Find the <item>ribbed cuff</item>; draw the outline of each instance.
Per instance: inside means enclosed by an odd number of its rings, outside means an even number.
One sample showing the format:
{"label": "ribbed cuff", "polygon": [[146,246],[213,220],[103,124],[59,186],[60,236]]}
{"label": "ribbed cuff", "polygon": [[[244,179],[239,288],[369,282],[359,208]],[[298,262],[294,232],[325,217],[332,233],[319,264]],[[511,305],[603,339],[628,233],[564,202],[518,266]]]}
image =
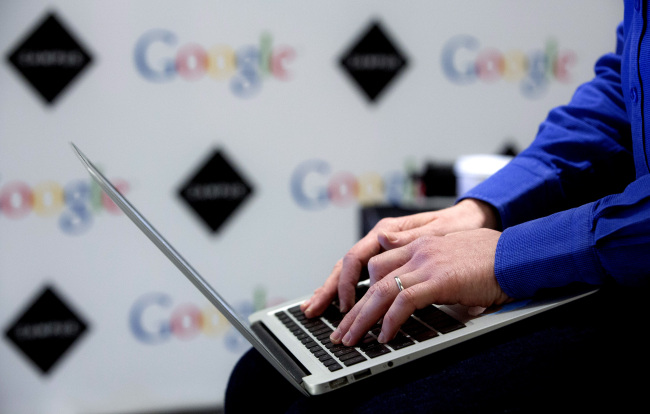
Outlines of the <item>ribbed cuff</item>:
{"label": "ribbed cuff", "polygon": [[532,219],[550,214],[546,208],[549,204],[549,200],[554,200],[561,189],[552,187],[556,180],[555,172],[546,165],[535,160],[525,157],[517,157],[502,169],[498,171],[486,180],[469,190],[466,194],[462,195],[461,199],[474,198],[488,203],[495,207],[500,216],[500,221],[504,229]]}
{"label": "ribbed cuff", "polygon": [[513,298],[523,298],[532,296],[541,288],[561,287],[573,282],[579,281],[596,284],[603,280],[604,274],[593,246],[592,221],[592,203],[508,228],[502,234],[498,243],[495,258],[495,274],[501,287],[507,295]]}

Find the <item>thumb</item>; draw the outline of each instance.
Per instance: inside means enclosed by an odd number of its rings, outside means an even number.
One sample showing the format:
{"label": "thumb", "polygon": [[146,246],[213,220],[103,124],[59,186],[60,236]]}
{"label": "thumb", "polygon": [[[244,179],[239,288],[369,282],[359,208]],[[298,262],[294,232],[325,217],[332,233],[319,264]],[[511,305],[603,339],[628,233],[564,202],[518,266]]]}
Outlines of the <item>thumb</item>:
{"label": "thumb", "polygon": [[385,250],[389,250],[404,246],[410,243],[419,237],[424,233],[422,227],[418,228],[399,232],[392,232],[384,231],[379,233],[377,237],[379,243]]}

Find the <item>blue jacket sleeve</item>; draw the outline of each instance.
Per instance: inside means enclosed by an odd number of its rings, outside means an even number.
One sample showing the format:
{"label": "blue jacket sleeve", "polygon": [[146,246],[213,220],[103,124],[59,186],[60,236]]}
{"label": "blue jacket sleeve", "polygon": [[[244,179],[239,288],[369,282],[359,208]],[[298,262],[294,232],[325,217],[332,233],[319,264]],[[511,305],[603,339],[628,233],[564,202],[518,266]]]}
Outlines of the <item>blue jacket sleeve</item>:
{"label": "blue jacket sleeve", "polygon": [[463,198],[477,198],[492,204],[499,213],[504,230],[498,244],[495,260],[495,272],[500,285],[509,296],[516,298],[531,296],[540,288],[562,286],[575,281],[599,284],[610,276],[624,284],[643,284],[650,272],[649,260],[644,257],[650,246],[650,177],[635,178],[630,128],[621,86],[621,57],[623,29],[619,26],[617,52],[605,55],[596,63],[594,79],[578,88],[569,104],[552,110],[540,128],[535,141],[506,167],[466,194]]}

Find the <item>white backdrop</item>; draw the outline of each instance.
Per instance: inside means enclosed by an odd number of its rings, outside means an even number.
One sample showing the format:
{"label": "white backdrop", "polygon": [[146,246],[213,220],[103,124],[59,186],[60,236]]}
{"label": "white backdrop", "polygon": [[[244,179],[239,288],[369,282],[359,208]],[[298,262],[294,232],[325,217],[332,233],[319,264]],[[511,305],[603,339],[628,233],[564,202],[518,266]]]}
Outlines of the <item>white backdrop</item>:
{"label": "white backdrop", "polygon": [[[344,1],[33,1],[0,2],[0,277],[0,412],[116,412],[220,405],[231,368],[248,346],[138,230],[96,191],[67,143],[72,140],[120,186],[134,203],[214,287],[244,314],[271,302],[312,292],[359,236],[359,207],[367,197],[345,194],[346,183],[384,183],[378,201],[411,204],[419,198],[393,180],[423,169],[427,161],[450,163],[465,153],[496,153],[508,142],[524,148],[551,107],[567,102],[576,86],[591,77],[596,57],[615,48],[615,27],[622,17],[622,2],[609,0],[463,1],[444,2]],[[180,188],[217,149],[253,189],[250,195],[215,233],[177,196]],[[369,100],[339,62],[375,21],[407,64],[374,101]],[[50,103],[21,74],[19,67],[40,66],[38,74],[50,86],[58,66],[74,66],[82,57],[64,50],[60,33],[47,32],[34,44],[24,42],[51,13],[91,60]],[[47,286],[76,317],[54,316],[61,308],[38,298]],[[49,370],[34,362],[52,350],[50,344],[75,340],[65,352],[51,357]],[[367,51],[366,57],[346,62],[381,67]],[[38,42],[54,41],[39,56]],[[318,198],[329,184],[335,192]],[[9,57],[19,51],[18,67]],[[377,47],[394,59],[381,41]],[[233,186],[214,191],[237,191]]]}

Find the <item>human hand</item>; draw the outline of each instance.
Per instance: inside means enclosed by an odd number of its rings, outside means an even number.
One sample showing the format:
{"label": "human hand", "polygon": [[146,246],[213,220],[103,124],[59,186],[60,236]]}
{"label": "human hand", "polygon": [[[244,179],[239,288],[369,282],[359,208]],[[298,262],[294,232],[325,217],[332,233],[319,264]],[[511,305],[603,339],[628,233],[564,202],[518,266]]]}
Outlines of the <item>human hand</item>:
{"label": "human hand", "polygon": [[367,265],[370,259],[383,251],[406,245],[417,238],[425,235],[440,236],[458,231],[482,228],[496,228],[497,224],[496,214],[489,205],[478,200],[470,199],[465,199],[452,207],[438,211],[423,213],[402,217],[381,220],[368,234],[352,247],[348,253],[340,260],[336,264],[323,286],[317,289],[312,297],[302,304],[301,308],[307,317],[313,317],[321,314],[338,294],[341,311],[346,312],[351,309],[355,301],[355,290],[362,268]]}
{"label": "human hand", "polygon": [[[329,339],[334,343],[352,345],[359,341],[377,322],[383,318],[381,331],[377,341],[384,343],[394,338],[400,327],[414,311],[431,304],[459,304],[484,308],[504,303],[510,299],[501,289],[494,274],[494,260],[497,243],[501,233],[490,229],[477,229],[440,236],[423,236],[410,243],[373,257],[368,264],[371,285],[368,291],[344,318]],[[395,279],[398,275],[404,289],[400,291]]]}

